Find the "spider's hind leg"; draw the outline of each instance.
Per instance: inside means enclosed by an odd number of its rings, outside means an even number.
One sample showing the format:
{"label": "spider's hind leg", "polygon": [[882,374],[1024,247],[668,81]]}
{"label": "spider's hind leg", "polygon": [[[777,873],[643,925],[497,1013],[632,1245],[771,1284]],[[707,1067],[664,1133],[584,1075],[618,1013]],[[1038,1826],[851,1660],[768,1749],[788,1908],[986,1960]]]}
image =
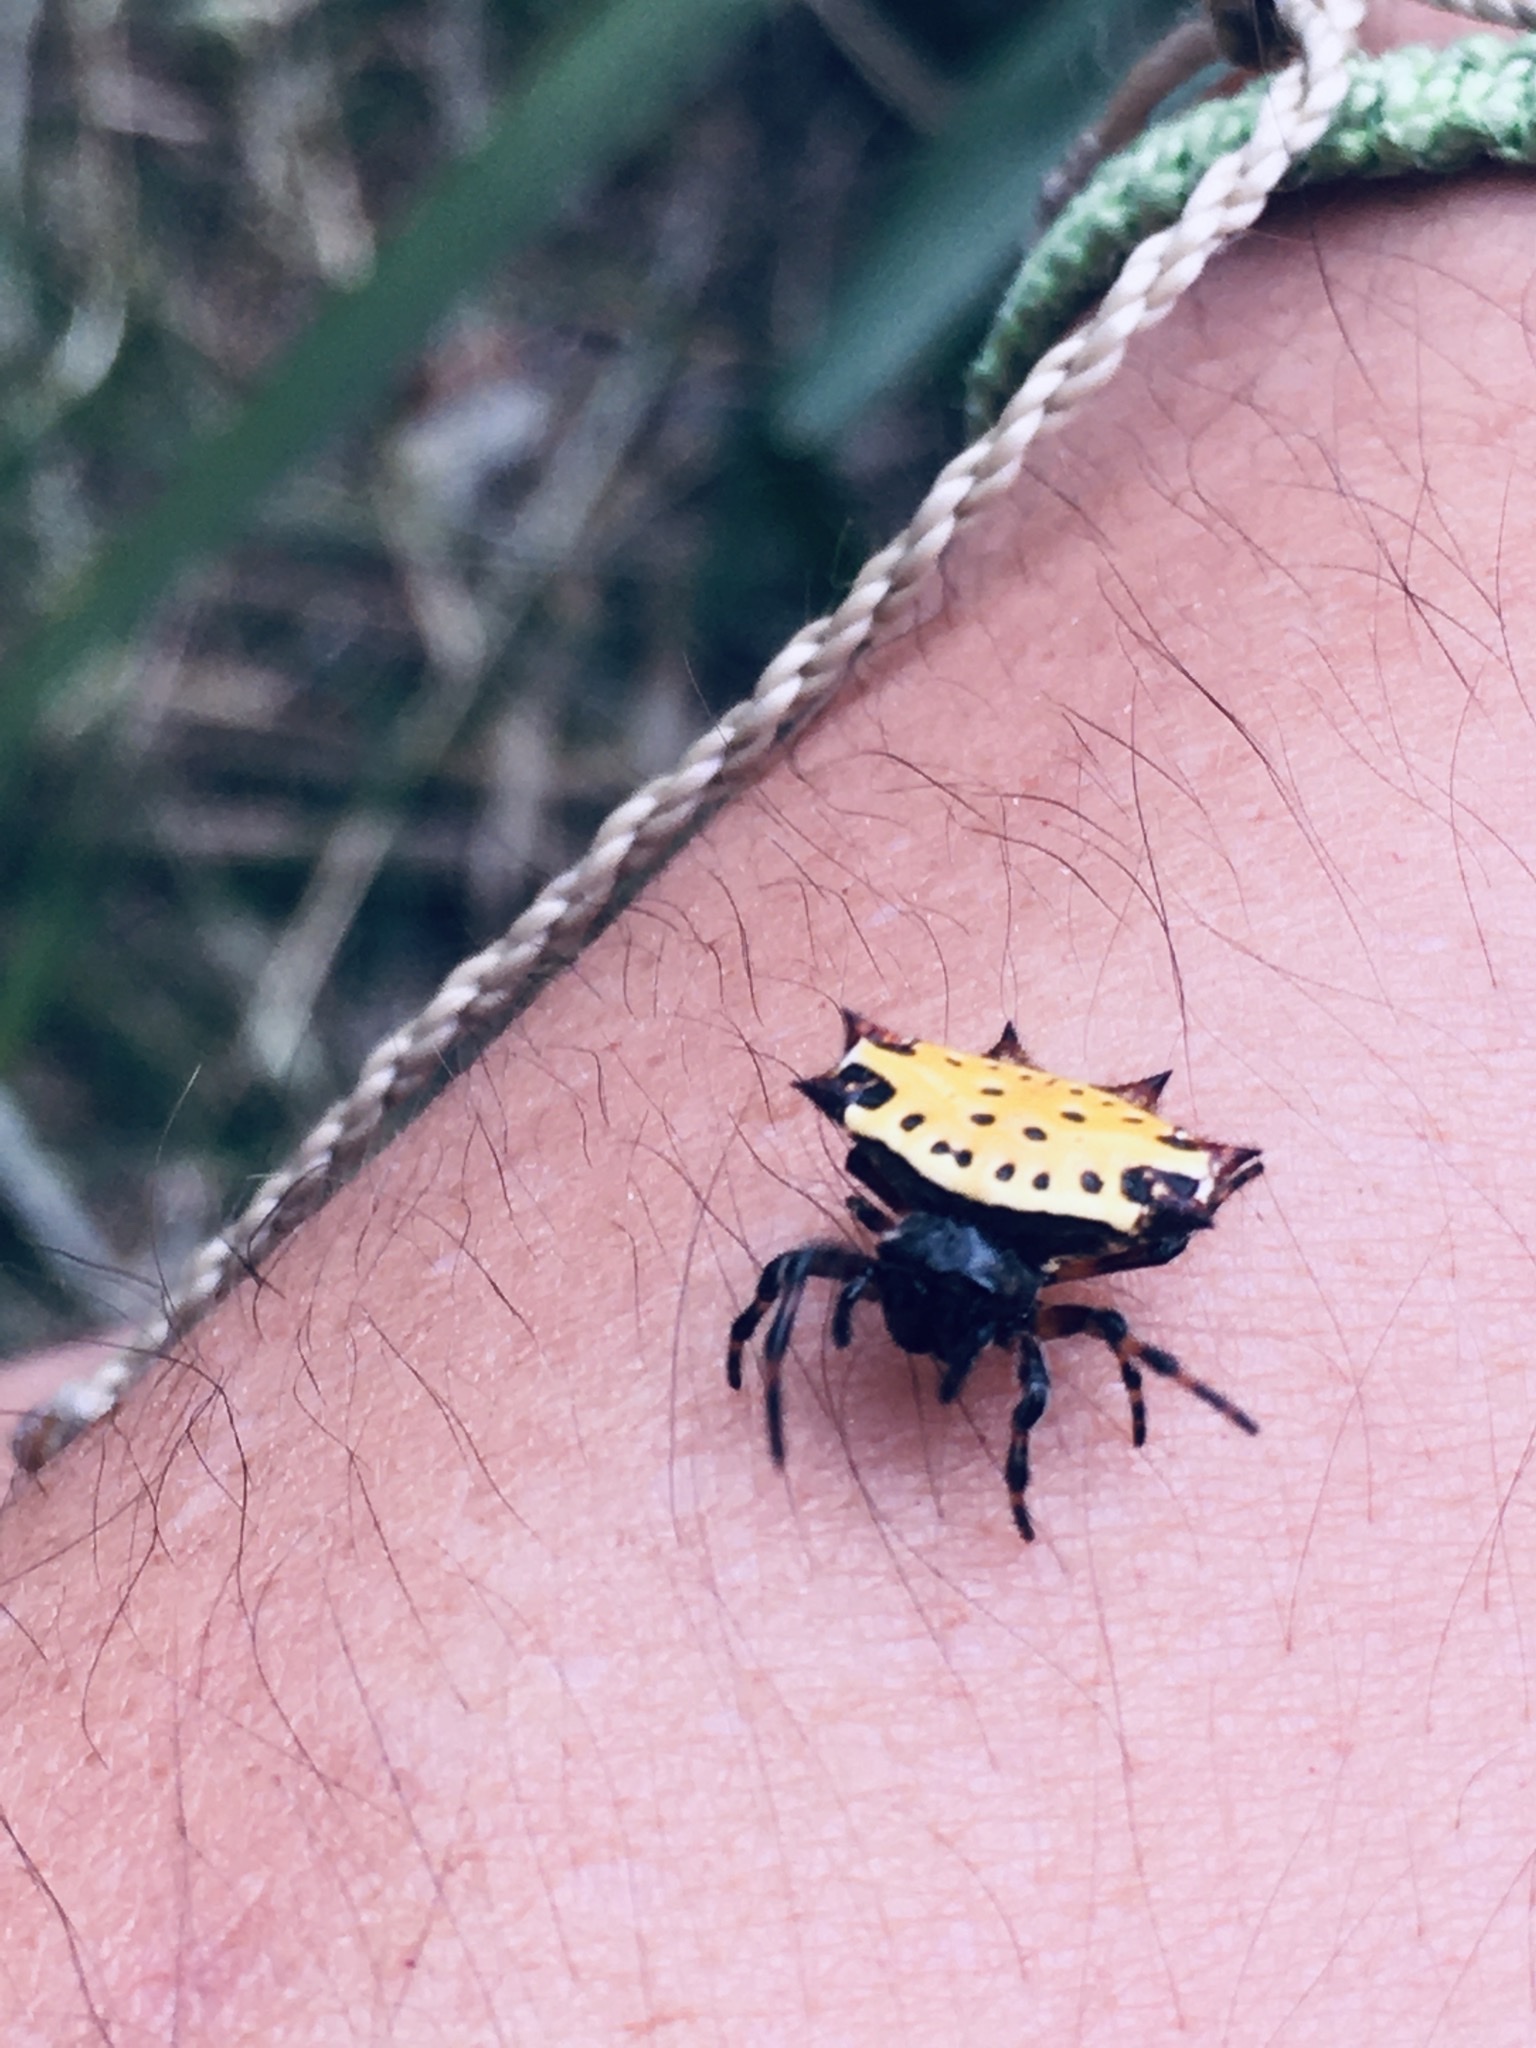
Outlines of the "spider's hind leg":
{"label": "spider's hind leg", "polygon": [[1116,1356],[1131,1408],[1134,1444],[1140,1448],[1146,1441],[1146,1419],[1141,1366],[1177,1382],[1251,1436],[1259,1433],[1259,1424],[1224,1394],[1186,1370],[1175,1356],[1136,1338],[1119,1312],[1066,1302],[1041,1308],[1037,1315],[1036,1330],[1043,1342],[1084,1333],[1098,1337]]}
{"label": "spider's hind leg", "polygon": [[844,1292],[870,1280],[873,1265],[868,1256],[841,1245],[811,1244],[780,1255],[764,1266],[753,1301],[737,1315],[730,1328],[727,1361],[728,1382],[734,1390],[742,1386],[742,1354],[770,1307],[778,1305],[763,1348],[764,1400],[771,1454],[776,1464],[783,1465],[785,1456],[782,1420],[781,1369],[808,1281],[816,1277],[846,1282]]}

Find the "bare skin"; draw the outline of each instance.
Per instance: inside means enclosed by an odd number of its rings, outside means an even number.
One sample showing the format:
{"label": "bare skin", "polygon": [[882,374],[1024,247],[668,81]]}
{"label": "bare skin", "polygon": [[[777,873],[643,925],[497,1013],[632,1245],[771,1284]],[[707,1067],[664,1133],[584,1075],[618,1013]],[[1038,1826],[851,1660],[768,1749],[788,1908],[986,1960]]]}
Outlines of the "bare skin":
{"label": "bare skin", "polygon": [[[1295,205],[1219,266],[1013,496],[971,532],[921,626],[868,664],[860,688],[709,830],[462,1083],[199,1334],[195,1352],[0,1519],[4,1989],[8,2043],[939,2041],[1514,2043],[1533,2028],[1531,1827],[1536,1245],[1536,610],[1527,563],[1536,507],[1530,184],[1494,177]],[[1207,1136],[1264,1145],[1270,1169],[1175,1266],[1093,1291],[1262,1419],[1257,1441],[1155,1382],[1148,1449],[1134,1453],[1114,1366],[1091,1342],[1061,1347],[1029,1497],[1041,1540],[1019,1543],[999,1478],[1011,1396],[1005,1361],[985,1363],[955,1412],[866,1316],[847,1355],[806,1314],[787,1376],[789,1469],[770,1465],[757,1401],[724,1388],[724,1330],[770,1253],[842,1222],[838,1147],[787,1083],[836,1055],[840,998],[897,1026],[980,1048],[1008,1015],[1052,1066],[1112,1082],[1174,1064],[1168,1106]]]}

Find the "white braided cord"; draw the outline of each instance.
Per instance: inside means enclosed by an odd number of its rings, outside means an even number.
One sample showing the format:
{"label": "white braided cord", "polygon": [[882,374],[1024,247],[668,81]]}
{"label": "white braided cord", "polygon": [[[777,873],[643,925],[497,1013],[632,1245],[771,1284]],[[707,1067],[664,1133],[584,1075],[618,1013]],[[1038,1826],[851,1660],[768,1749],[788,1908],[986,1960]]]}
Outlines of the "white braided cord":
{"label": "white braided cord", "polygon": [[1536,4],[1531,0],[1430,0],[1442,11],[1495,26],[1527,31],[1536,30]]}
{"label": "white braided cord", "polygon": [[[1249,140],[1209,169],[1174,224],[1138,245],[1092,319],[1041,357],[994,425],[942,469],[906,530],[868,561],[838,608],[803,628],[767,667],[753,692],[693,742],[675,769],[645,784],[605,818],[583,858],[550,882],[500,939],[456,967],[420,1013],[373,1048],[351,1093],[331,1106],[284,1165],[268,1177],[233,1225],[199,1249],[182,1284],[132,1346],[86,1378],[68,1383],[20,1424],[15,1441],[20,1463],[34,1470],[88,1424],[108,1414],[156,1359],[317,1207],[367,1150],[386,1115],[431,1088],[455,1046],[504,1022],[536,976],[569,950],[614,901],[620,883],[671,845],[792,727],[797,729],[834,696],[875,634],[890,635],[964,523],[1016,481],[1029,449],[1047,426],[1061,423],[1117,373],[1132,337],[1163,320],[1221,247],[1252,224],[1293,159],[1319,140],[1344,95],[1364,0],[1278,0],[1301,48],[1297,61],[1275,77]],[[1466,11],[1499,6],[1499,0],[1460,0]]]}

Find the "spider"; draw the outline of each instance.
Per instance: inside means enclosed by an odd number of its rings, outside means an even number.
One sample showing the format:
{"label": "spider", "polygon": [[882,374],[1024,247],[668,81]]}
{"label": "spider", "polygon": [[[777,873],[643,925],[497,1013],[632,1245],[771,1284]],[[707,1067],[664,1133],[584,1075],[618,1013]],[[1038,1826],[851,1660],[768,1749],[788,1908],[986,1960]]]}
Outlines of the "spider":
{"label": "spider", "polygon": [[862,1300],[878,1304],[895,1345],[938,1363],[940,1402],[956,1400],[983,1349],[995,1344],[1015,1353],[1019,1386],[1004,1474],[1016,1527],[1026,1542],[1035,1536],[1026,1501],[1030,1433],[1045,1412],[1051,1387],[1043,1346],[1080,1333],[1098,1337],[1116,1356],[1130,1406],[1134,1444],[1146,1442],[1143,1369],[1177,1382],[1249,1435],[1259,1424],[1217,1389],[1191,1374],[1169,1353],[1141,1341],[1114,1309],[1040,1300],[1056,1284],[1169,1262],[1263,1166],[1259,1150],[1198,1139],[1155,1113],[1168,1073],[1113,1087],[1072,1082],[1031,1064],[1010,1023],[989,1052],[979,1056],[904,1038],[845,1008],[845,1055],[831,1071],[794,1085],[854,1139],[846,1167],[885,1207],[852,1193],[848,1210],[875,1241],[871,1252],[834,1242],[811,1242],[780,1254],[764,1266],[754,1297],[731,1324],[727,1361],[728,1384],[741,1388],[743,1353],[770,1309],[775,1311],[762,1352],[768,1442],[775,1464],[785,1463],[780,1371],[808,1283],[815,1278],[837,1284],[830,1334],[840,1349],[851,1344],[854,1310]]}

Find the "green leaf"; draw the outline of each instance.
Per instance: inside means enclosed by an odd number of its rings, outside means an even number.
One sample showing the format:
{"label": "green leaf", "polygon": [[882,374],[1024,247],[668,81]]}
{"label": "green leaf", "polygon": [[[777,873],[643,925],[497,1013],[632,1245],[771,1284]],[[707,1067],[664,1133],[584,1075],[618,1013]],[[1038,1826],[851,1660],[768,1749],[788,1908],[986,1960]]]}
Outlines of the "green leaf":
{"label": "green leaf", "polygon": [[1150,43],[1176,12],[1168,0],[1107,0],[1101,6],[1047,5],[1036,10],[962,99],[941,134],[919,155],[880,226],[869,236],[814,351],[790,374],[776,410],[775,427],[788,446],[805,451],[827,445],[873,400],[912,374],[967,320],[981,321],[1033,233],[1036,202],[1044,176],[1101,110],[1104,76],[1123,73],[1128,55]]}

